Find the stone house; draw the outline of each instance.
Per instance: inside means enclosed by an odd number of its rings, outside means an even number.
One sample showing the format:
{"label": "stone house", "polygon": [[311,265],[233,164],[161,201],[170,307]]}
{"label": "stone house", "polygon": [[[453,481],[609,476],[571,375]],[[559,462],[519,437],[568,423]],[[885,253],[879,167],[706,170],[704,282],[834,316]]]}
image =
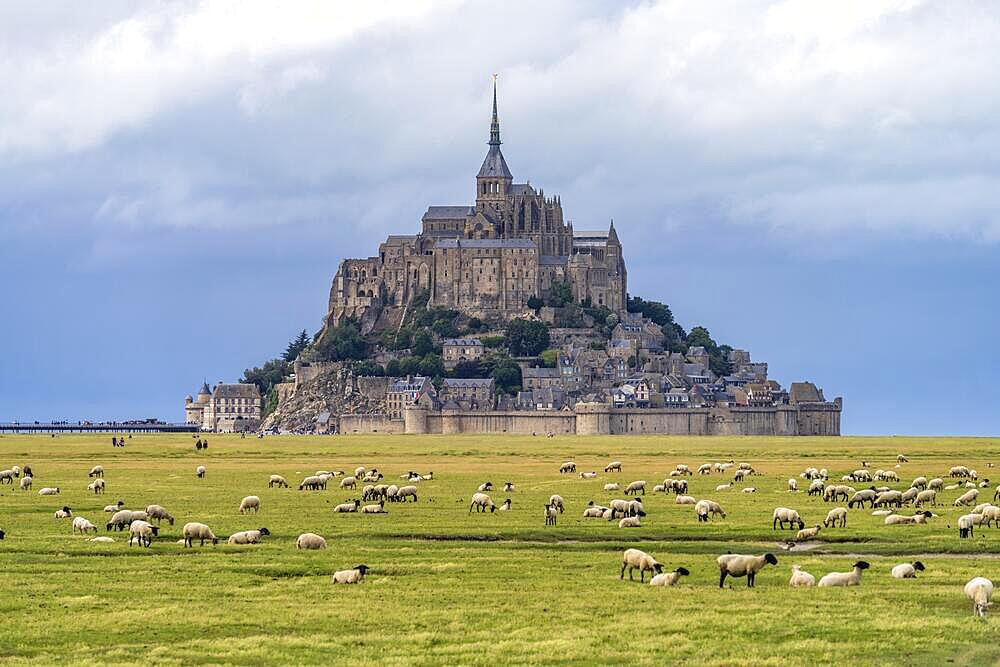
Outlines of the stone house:
{"label": "stone house", "polygon": [[406,406],[413,404],[425,393],[434,393],[434,388],[430,378],[421,376],[408,376],[404,378],[391,378],[386,396],[386,411],[390,418],[399,419],[403,418]]}
{"label": "stone house", "polygon": [[562,375],[559,368],[532,367],[522,368],[522,387],[526,390],[531,390],[556,387],[561,389],[563,385]]}
{"label": "stone house", "polygon": [[190,395],[185,398],[185,418],[187,423],[200,425],[201,430],[219,432],[242,432],[256,429],[262,416],[262,400],[257,386],[253,384],[227,384],[220,382],[210,392],[207,383],[203,383],[196,401]]}
{"label": "stone house", "polygon": [[445,339],[442,344],[442,356],[445,368],[449,370],[453,369],[458,362],[469,361],[479,361],[484,355],[484,346],[480,340],[472,338],[461,338],[457,339]]}
{"label": "stone house", "polygon": [[450,401],[458,405],[464,410],[491,410],[495,402],[495,382],[493,378],[482,379],[478,378],[461,379],[455,378],[445,378],[439,393],[439,399],[446,403]]}

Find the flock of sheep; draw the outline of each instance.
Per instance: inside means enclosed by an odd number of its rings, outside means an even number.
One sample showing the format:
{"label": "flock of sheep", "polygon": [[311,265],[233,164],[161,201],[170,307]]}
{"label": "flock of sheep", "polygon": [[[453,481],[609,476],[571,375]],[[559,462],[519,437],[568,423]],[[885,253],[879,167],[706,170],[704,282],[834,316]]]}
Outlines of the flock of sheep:
{"label": "flock of sheep", "polygon": [[[901,483],[896,470],[871,470],[865,461],[861,467],[831,483],[827,470],[810,467],[786,483],[789,494],[799,492],[799,478],[807,484],[806,493],[827,502],[846,501],[847,507],[838,506],[828,511],[823,520],[808,528],[798,510],[780,506],[772,512],[772,530],[797,529],[793,543],[815,539],[823,529],[845,528],[850,510],[867,506],[888,525],[923,524],[937,516],[923,507],[937,506],[940,492],[961,491],[952,504],[956,507],[972,506],[990,480],[980,480],[977,471],[961,465],[950,468],[948,485],[943,478],[916,477],[904,491],[887,485]],[[360,465],[350,476],[343,471],[320,470],[299,482],[299,491],[322,491],[336,478],[340,489],[356,491],[361,484],[361,497],[334,506],[333,513],[386,514],[386,503],[418,502],[418,483],[435,479],[432,472],[425,475],[410,470],[401,476],[402,484],[383,484],[383,473]],[[127,510],[122,501],[103,507],[111,516],[104,526],[107,532],[128,530],[128,544],[150,547],[164,520],[173,526],[175,519],[162,505],[150,504],[143,510]],[[640,496],[646,496],[646,480],[634,480],[623,487],[617,481],[603,484],[604,492],[620,491],[629,498],[612,499],[605,505],[590,501],[583,511],[583,518],[616,521],[619,528],[639,528],[647,514]],[[652,486],[652,493],[674,494],[677,505],[692,505],[697,523],[709,522],[714,516],[725,520],[726,512],[718,501],[690,496],[688,479],[696,473],[681,463],[661,483]],[[649,571],[652,586],[673,586],[690,573],[684,566],[665,572],[662,564],[648,554],[633,547],[623,552],[620,579],[638,569],[641,582]],[[720,589],[728,577],[747,578],[749,588],[754,586],[757,573],[767,565],[777,565],[777,557],[769,553],[758,555],[725,554],[718,557]],[[870,564],[860,559],[849,572],[831,572],[818,579],[793,564],[789,586],[858,586]],[[697,475],[732,474],[732,481],[715,486],[717,494],[733,490],[736,484],[743,484],[740,493],[756,493],[756,488],[745,483],[757,473],[751,464],[730,462],[705,463],[697,468]],[[983,502],[958,518],[959,538],[971,537],[976,526],[1000,525],[1000,507]],[[994,587],[990,580],[978,576],[965,585],[965,593],[973,602],[975,616],[986,617]],[[468,512],[507,512],[514,506],[509,496],[498,506],[489,495],[494,485],[489,481],[480,484],[471,497]],[[207,543],[217,544],[220,539],[207,524],[192,521],[184,524],[179,542],[186,548]],[[72,519],[72,531],[98,542],[114,542],[111,536],[97,536],[98,526],[64,506],[53,513],[56,519]],[[30,491],[33,480],[31,468],[14,466],[0,472],[0,484],[18,484],[23,491]],[[232,533],[227,540],[232,545],[256,545],[271,533],[266,527]],[[553,493],[544,505],[545,526],[555,526],[567,505],[561,495]],[[334,583],[362,583],[369,568],[364,564],[334,573]],[[307,532],[296,537],[295,548],[307,550],[326,549],[328,544],[323,536]],[[94,465],[88,473],[88,491],[100,496],[106,489],[104,466]],[[889,574],[896,578],[914,578],[925,566],[917,561],[895,565]],[[261,497],[249,494],[240,501],[238,511],[241,515],[256,514],[261,510]],[[292,488],[285,476],[269,475],[268,487]],[[559,466],[559,474],[576,474],[576,462],[568,461]],[[604,473],[622,473],[622,461],[611,461],[604,469]],[[38,495],[59,495],[58,486],[39,489]],[[597,471],[579,472],[580,479],[597,479]],[[515,484],[509,480],[503,484],[504,493],[515,493]],[[203,465],[195,469],[196,477],[203,480],[208,472]],[[912,505],[916,511],[912,514],[902,514],[902,507]],[[908,462],[905,456],[899,455],[896,469]],[[994,490],[993,501],[1000,499],[1000,485]]]}

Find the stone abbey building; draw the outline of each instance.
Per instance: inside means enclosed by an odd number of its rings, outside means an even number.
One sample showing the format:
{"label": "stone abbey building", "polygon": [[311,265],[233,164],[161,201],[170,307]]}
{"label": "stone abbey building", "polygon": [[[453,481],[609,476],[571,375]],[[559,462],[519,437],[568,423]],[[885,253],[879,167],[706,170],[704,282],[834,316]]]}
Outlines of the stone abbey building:
{"label": "stone abbey building", "polygon": [[565,220],[559,196],[548,196],[528,183],[515,183],[502,153],[495,84],[487,154],[476,177],[475,205],[430,206],[422,218],[421,232],[414,235],[391,235],[379,246],[378,256],[342,261],[334,280],[329,299],[329,323],[335,325],[347,318],[363,318],[371,306],[404,307],[413,296],[427,289],[430,295],[428,306],[452,308],[473,316],[507,318],[525,312],[529,298],[547,296],[555,280],[570,283],[575,301],[586,300],[615,312],[624,311],[626,303],[626,269],[621,246],[613,223],[604,231],[577,231]]}

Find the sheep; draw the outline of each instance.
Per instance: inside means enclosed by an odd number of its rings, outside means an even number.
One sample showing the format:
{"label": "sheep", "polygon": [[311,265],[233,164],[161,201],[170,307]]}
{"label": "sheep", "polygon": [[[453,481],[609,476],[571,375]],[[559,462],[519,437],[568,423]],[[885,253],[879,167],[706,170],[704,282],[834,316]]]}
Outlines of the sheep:
{"label": "sheep", "polygon": [[846,527],[848,512],[846,508],[841,507],[837,507],[828,512],[823,522],[824,527],[836,526],[839,522],[841,527]]}
{"label": "sheep", "polygon": [[662,572],[653,576],[650,582],[650,586],[673,586],[677,584],[682,576],[687,576],[691,573],[686,568],[682,567],[678,567],[674,572]]}
{"label": "sheep", "polygon": [[618,524],[618,528],[636,528],[641,527],[641,520],[639,516],[629,516],[621,519]]}
{"label": "sheep", "polygon": [[707,463],[699,466],[698,471],[697,471],[699,475],[707,475],[711,474],[712,470],[712,464]]}
{"label": "sheep", "polygon": [[732,487],[732,483],[728,483],[726,484],[722,484],[715,487],[715,492],[720,492],[728,490]]}
{"label": "sheep", "polygon": [[798,492],[797,481],[795,478],[789,478],[787,485],[788,487],[788,491],[793,492]]}
{"label": "sheep", "polygon": [[902,503],[902,492],[891,490],[879,493],[876,497],[873,503],[872,507],[883,507],[894,506],[897,508],[901,507]]}
{"label": "sheep", "polygon": [[397,502],[405,502],[407,498],[412,498],[413,502],[417,502],[417,486],[404,486],[399,488],[396,495]]}
{"label": "sheep", "polygon": [[810,496],[820,495],[824,492],[824,482],[820,479],[816,479],[811,482],[806,494]]}
{"label": "sheep", "polygon": [[114,538],[106,536],[100,536],[96,537],[90,538],[87,541],[102,543],[112,543],[115,541]]}
{"label": "sheep", "polygon": [[936,505],[936,490],[932,489],[924,489],[926,490],[919,491],[914,501],[915,507],[922,507],[924,504],[929,503]]}
{"label": "sheep", "polygon": [[335,477],[331,474],[325,474],[317,476],[319,480],[318,489],[326,490],[328,482]]}
{"label": "sheep", "polygon": [[58,519],[69,518],[73,518],[72,510],[68,506],[64,506],[60,509],[54,513],[54,518]]}
{"label": "sheep", "polygon": [[883,509],[879,509],[881,510],[876,510],[872,512],[872,516],[886,516],[895,514],[893,510]]}
{"label": "sheep", "polygon": [[184,547],[192,547],[194,539],[200,539],[200,546],[204,546],[207,539],[214,545],[218,543],[218,539],[206,524],[195,522],[189,522],[184,525],[182,530]]}
{"label": "sheep", "polygon": [[104,477],[104,469],[102,465],[94,465],[88,473],[88,477]]}
{"label": "sheep", "polygon": [[339,484],[339,488],[344,489],[348,488],[352,489],[356,489],[357,482],[356,477],[352,476],[347,476],[342,479]]}
{"label": "sheep", "polygon": [[797,533],[795,539],[796,542],[809,540],[815,537],[821,531],[821,526],[818,524],[812,528],[800,529]]}
{"label": "sheep", "polygon": [[135,539],[140,546],[151,547],[152,538],[158,534],[158,528],[143,520],[134,520],[129,527],[129,533],[130,535],[128,543],[130,547]]}
{"label": "sheep", "polygon": [[965,466],[955,466],[949,469],[949,476],[952,477],[964,478],[969,476],[969,468]]}
{"label": "sheep", "polygon": [[298,536],[295,543],[296,549],[307,550],[318,550],[327,548],[327,542],[323,537],[313,533],[307,532]]}
{"label": "sheep", "polygon": [[773,512],[772,529],[776,529],[780,526],[783,530],[785,522],[789,524],[789,529],[794,529],[794,526],[797,524],[799,530],[804,529],[805,525],[799,514],[796,510],[782,507],[778,507]]}
{"label": "sheep", "polygon": [[362,583],[367,572],[370,568],[366,565],[360,564],[349,570],[336,571],[332,577],[333,584],[358,584]]}
{"label": "sheep", "polygon": [[742,493],[750,494],[748,493],[756,493],[757,490],[756,487],[746,487],[741,490]]}
{"label": "sheep", "polygon": [[250,512],[259,513],[261,501],[258,496],[250,495],[252,496],[247,496],[242,499],[239,506],[239,511],[242,515]]}
{"label": "sheep", "polygon": [[628,484],[624,490],[624,493],[627,495],[631,494],[634,495],[638,495],[640,491],[645,495],[645,490],[646,482],[643,480],[637,480]]}
{"label": "sheep", "polygon": [[993,499],[996,500],[1000,499],[1000,485],[998,485],[995,490],[994,497]]}
{"label": "sheep", "polygon": [[973,601],[973,612],[974,616],[986,619],[989,607],[992,605],[991,598],[993,593],[994,585],[990,580],[983,577],[975,577],[965,584],[964,589],[965,596]]}
{"label": "sheep", "polygon": [[792,565],[792,574],[789,583],[790,587],[810,587],[815,586],[816,580],[813,575],[801,569],[799,565]]}
{"label": "sheep", "polygon": [[59,487],[44,487],[38,491],[38,495],[57,495],[60,491]]}
{"label": "sheep", "polygon": [[982,513],[986,519],[986,525],[990,525],[995,521],[1000,528],[1000,507],[989,505],[983,509]]}
{"label": "sheep", "polygon": [[853,487],[846,485],[831,485],[824,488],[824,501],[830,502],[840,499],[846,501],[855,493],[855,489]]}
{"label": "sheep", "polygon": [[684,493],[688,492],[688,480],[665,480],[664,483],[668,490],[672,490],[675,494]]}
{"label": "sheep", "polygon": [[7,483],[13,485],[14,480],[16,476],[13,469],[7,469],[0,471],[0,484]]}
{"label": "sheep", "polygon": [[146,510],[145,510],[151,519],[155,520],[158,524],[163,520],[167,520],[170,526],[174,524],[174,517],[162,506],[154,504],[147,506]]}
{"label": "sheep", "polygon": [[675,468],[676,471],[682,474],[693,475],[692,471],[689,468],[686,464],[677,464]]}
{"label": "sheep", "polygon": [[284,477],[280,475],[273,474],[269,476],[268,487],[270,488],[276,486],[280,488],[289,488],[289,485],[287,481]]}
{"label": "sheep", "polygon": [[872,481],[872,475],[870,471],[865,469],[859,469],[854,471],[850,474],[850,478],[854,481],[858,482],[863,481],[868,482]]}
{"label": "sheep", "polygon": [[363,475],[362,481],[367,482],[376,482],[384,478],[383,474],[376,469],[372,469]]}
{"label": "sheep", "polygon": [[354,477],[357,478],[361,478],[365,475],[366,471],[366,469],[364,466],[360,466],[355,469],[354,473]]}
{"label": "sheep", "polygon": [[738,469],[734,474],[733,481],[736,482],[742,481],[744,477],[749,475],[748,471],[742,469]]}
{"label": "sheep", "polygon": [[897,463],[901,464],[906,463],[908,463],[908,458],[902,454],[898,454],[897,457]]}
{"label": "sheep", "polygon": [[21,490],[26,491],[30,490],[33,482],[33,477],[29,476],[25,476],[21,478],[19,485]]}
{"label": "sheep", "polygon": [[385,495],[387,501],[392,502],[396,502],[398,499],[398,492],[400,487],[394,484],[387,486]]}
{"label": "sheep", "polygon": [[548,504],[549,505],[557,508],[560,513],[563,513],[565,506],[563,498],[559,494],[554,494],[550,496]]}
{"label": "sheep", "polygon": [[97,531],[97,527],[84,517],[78,516],[73,519],[72,530],[74,532],[79,531],[82,535],[88,532],[92,532],[96,535]]}
{"label": "sheep", "polygon": [[515,490],[515,484],[507,480],[504,484],[503,491],[506,493],[514,492]]}
{"label": "sheep", "polygon": [[923,489],[927,488],[928,480],[925,476],[919,476],[914,478],[910,486],[912,488]]}
{"label": "sheep", "polygon": [[847,586],[856,586],[860,584],[863,571],[870,568],[870,564],[865,561],[857,561],[850,572],[834,572],[824,575],[818,582],[818,587]]}
{"label": "sheep", "polygon": [[550,504],[544,506],[544,517],[546,526],[551,525],[556,525],[558,513],[556,507]]}
{"label": "sheep", "polygon": [[619,461],[611,461],[604,469],[604,473],[615,472],[622,472],[622,463]]}
{"label": "sheep", "polygon": [[675,504],[684,505],[695,505],[697,501],[694,497],[687,495],[678,495],[675,499]]}
{"label": "sheep", "polygon": [[10,469],[14,472],[14,477],[16,478],[21,476],[21,470],[19,466],[15,465]]}
{"label": "sheep", "polygon": [[954,490],[959,489],[961,485],[959,483],[955,483],[953,484],[945,485],[944,490]]}
{"label": "sheep", "polygon": [[956,507],[970,505],[977,499],[979,493],[977,489],[970,489],[955,500],[953,504]]}
{"label": "sheep", "polygon": [[480,485],[477,489],[478,492],[482,492],[491,491],[493,487],[492,482],[486,481]]}
{"label": "sheep", "polygon": [[925,566],[919,561],[914,561],[916,562],[898,564],[891,569],[891,576],[898,579],[915,578],[917,571],[925,571]]}
{"label": "sheep", "polygon": [[204,465],[199,465],[196,469],[196,475],[199,479],[204,478],[206,473],[206,469]]}
{"label": "sheep", "polygon": [[884,520],[884,525],[904,525],[925,524],[927,519],[933,515],[929,512],[923,511],[910,516],[902,515],[893,513],[886,516]]}
{"label": "sheep", "polygon": [[582,472],[579,474],[581,479],[593,479],[597,477],[597,473],[593,471],[589,471],[591,472]]}
{"label": "sheep", "polygon": [[360,513],[369,514],[386,513],[384,506],[384,501],[380,501],[378,504],[366,505],[360,508]]}
{"label": "sheep", "polygon": [[107,513],[113,513],[119,511],[124,504],[125,504],[123,500],[119,500],[116,504],[108,505],[103,508],[103,511]]}
{"label": "sheep", "polygon": [[105,482],[103,478],[97,478],[91,483],[87,485],[87,490],[96,493],[94,495],[104,493],[105,489]]}
{"label": "sheep", "polygon": [[726,514],[719,504],[713,501],[705,499],[702,499],[697,502],[694,507],[697,518],[699,522],[709,522],[709,514],[717,514],[724,518],[726,517]]}
{"label": "sheep", "polygon": [[299,485],[299,490],[318,490],[323,483],[320,476],[306,476]]}
{"label": "sheep", "polygon": [[270,535],[270,531],[265,527],[254,530],[241,531],[233,534],[227,540],[229,544],[238,545],[258,544],[263,536]]}
{"label": "sheep", "polygon": [[360,506],[360,501],[356,499],[354,501],[338,504],[333,510],[333,512],[338,513],[346,513],[357,512]]}
{"label": "sheep", "polygon": [[509,511],[512,506],[512,501],[510,498],[506,498],[502,504],[498,507],[498,511],[503,512]]}
{"label": "sheep", "polygon": [[369,484],[364,486],[362,490],[361,499],[366,501],[374,499],[376,493],[374,485]]}
{"label": "sheep", "polygon": [[650,555],[638,549],[630,548],[623,552],[622,559],[622,565],[620,573],[620,579],[624,578],[625,569],[629,570],[630,581],[633,581],[633,572],[636,570],[640,571],[640,580],[644,582],[644,574],[648,571],[659,575],[662,571],[662,565],[658,562]]}
{"label": "sheep", "polygon": [[960,539],[971,537],[974,537],[974,525],[981,525],[986,520],[983,514],[968,514],[959,517],[957,523],[959,530],[959,535]]}
{"label": "sheep", "polygon": [[562,473],[576,473],[576,463],[572,461],[568,461],[563,463],[560,467],[559,471],[562,475]]}
{"label": "sheep", "polygon": [[920,491],[919,489],[912,487],[901,493],[900,499],[902,504],[907,504],[915,500]]}
{"label": "sheep", "polygon": [[590,501],[587,508],[583,513],[583,518],[599,518],[603,517],[605,512],[610,510],[609,508],[597,505]]}
{"label": "sheep", "polygon": [[666,488],[664,484],[656,484],[658,485],[654,485],[652,489],[652,493],[666,493]]}
{"label": "sheep", "polygon": [[470,514],[475,507],[478,512],[484,512],[488,508],[490,512],[495,512],[496,507],[491,498],[486,493],[475,493],[472,497],[469,509]]}
{"label": "sheep", "polygon": [[772,553],[767,553],[761,556],[730,554],[720,556],[716,559],[720,570],[719,588],[722,588],[727,576],[738,577],[746,576],[748,581],[748,587],[754,587],[756,574],[768,564],[777,565],[777,559]]}
{"label": "sheep", "polygon": [[877,492],[873,489],[865,489],[855,492],[848,503],[848,507],[852,509],[856,503],[859,507],[863,507],[865,502],[871,503],[871,507],[874,507],[874,504],[877,497]]}
{"label": "sheep", "polygon": [[643,506],[640,500],[635,500],[613,499],[610,504],[612,520],[618,514],[626,516],[644,515]]}
{"label": "sheep", "polygon": [[615,491],[620,489],[620,485],[617,483],[608,483],[603,486],[603,490],[606,492]]}
{"label": "sheep", "polygon": [[939,478],[934,478],[928,481],[927,489],[940,490],[943,488],[944,484],[943,479]]}

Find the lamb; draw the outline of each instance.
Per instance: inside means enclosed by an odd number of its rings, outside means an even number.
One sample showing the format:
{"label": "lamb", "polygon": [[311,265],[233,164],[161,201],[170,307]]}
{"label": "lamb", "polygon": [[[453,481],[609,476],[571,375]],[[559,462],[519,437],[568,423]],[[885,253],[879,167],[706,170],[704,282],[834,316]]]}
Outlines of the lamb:
{"label": "lamb", "polygon": [[834,572],[824,575],[818,582],[818,587],[845,586],[856,586],[860,584],[863,571],[870,568],[870,564],[865,561],[857,561],[850,572]]}
{"label": "lamb", "polygon": [[30,490],[33,482],[33,477],[29,476],[25,476],[21,478],[19,485],[21,490],[26,491]]}
{"label": "lamb", "polygon": [[335,584],[358,584],[362,583],[367,572],[370,568],[366,565],[362,564],[354,567],[354,569],[337,571],[332,575],[332,582]]}
{"label": "lamb", "polygon": [[977,489],[970,489],[955,500],[953,504],[955,507],[969,505],[973,503],[977,498],[979,493]]}
{"label": "lamb", "polygon": [[611,461],[604,469],[604,473],[613,472],[622,472],[622,463],[619,461]]}
{"label": "lamb", "polygon": [[924,511],[922,512],[918,512],[912,516],[899,515],[894,513],[886,516],[884,521],[885,525],[904,525],[925,524],[927,519],[933,515],[930,512]]}
{"label": "lamb", "polygon": [[472,497],[469,509],[470,514],[475,507],[478,512],[484,512],[488,508],[490,512],[495,512],[496,507],[491,498],[486,493],[475,493]]}
{"label": "lamb", "polygon": [[816,580],[813,575],[801,569],[799,565],[792,565],[792,574],[789,583],[790,587],[810,587],[815,586]]}
{"label": "lamb", "polygon": [[695,498],[691,496],[687,495],[678,495],[675,499],[675,504],[682,505],[695,505],[697,502]]}
{"label": "lamb", "polygon": [[799,530],[804,529],[805,525],[799,514],[796,510],[782,507],[778,507],[773,512],[772,529],[776,529],[780,526],[783,530],[785,522],[789,524],[788,528],[793,529],[797,523]]}
{"label": "lamb", "polygon": [[280,488],[289,488],[289,485],[287,481],[284,477],[280,475],[272,474],[269,478],[268,487],[270,488],[276,486]]}
{"label": "lamb", "polygon": [[206,473],[206,469],[204,465],[199,465],[196,469],[196,475],[200,480],[200,478],[204,478]]}
{"label": "lamb", "polygon": [[589,471],[591,472],[581,472],[580,475],[581,479],[593,479],[597,477],[597,473],[593,471]]}
{"label": "lamb", "polygon": [[557,508],[560,513],[563,513],[565,506],[563,498],[557,494],[553,494],[550,498],[548,504],[549,505],[555,508]]}
{"label": "lamb", "polygon": [[609,508],[596,505],[591,501],[590,501],[586,510],[584,510],[583,517],[586,518],[602,518]]}
{"label": "lamb", "polygon": [[553,526],[557,525],[557,518],[558,514],[556,508],[551,505],[545,505],[544,510],[545,526],[551,525]]}
{"label": "lamb", "polygon": [[88,473],[88,477],[104,477],[104,469],[102,465],[94,465]]}
{"label": "lamb", "polygon": [[103,478],[96,478],[92,483],[88,484],[87,489],[95,493],[94,495],[104,493],[105,489],[105,482]]}
{"label": "lamb", "polygon": [[623,551],[620,579],[624,578],[625,569],[629,570],[630,581],[634,580],[633,573],[636,570],[640,571],[640,580],[644,582],[644,574],[648,571],[657,574],[662,573],[662,565],[658,562],[650,555],[638,549],[632,548]]}
{"label": "lamb", "polygon": [[919,561],[914,561],[916,562],[898,564],[891,569],[891,576],[898,579],[915,578],[917,571],[925,571],[925,566]]}
{"label": "lamb", "polygon": [[993,593],[994,585],[990,580],[983,577],[976,577],[967,582],[964,588],[964,593],[973,603],[973,612],[974,616],[986,619],[989,607],[992,605],[991,598]]}
{"label": "lamb", "polygon": [[725,518],[726,514],[719,504],[710,500],[704,499],[698,501],[695,505],[694,509],[699,522],[708,522],[710,513],[719,515],[723,518]]}
{"label": "lamb", "polygon": [[360,506],[360,501],[356,499],[354,501],[343,503],[336,506],[333,510],[333,512],[338,513],[346,513],[357,512]]}
{"label": "lamb", "polygon": [[82,535],[88,532],[92,532],[96,535],[97,531],[97,527],[84,517],[78,516],[73,519],[72,530],[74,532],[79,531]]}
{"label": "lamb", "polygon": [[746,487],[742,489],[742,493],[754,493],[757,491],[756,487]]}
{"label": "lamb", "polygon": [[957,523],[959,530],[959,535],[960,539],[971,537],[974,537],[974,525],[981,525],[986,520],[983,514],[968,514],[959,517]]}
{"label": "lamb", "polygon": [[629,516],[621,519],[618,524],[618,528],[636,528],[641,527],[641,521],[639,516]]}
{"label": "lamb", "polygon": [[405,502],[406,498],[412,498],[413,502],[417,502],[417,487],[412,485],[408,486],[404,486],[399,488],[396,495],[396,500],[400,502]]}
{"label": "lamb", "polygon": [[486,481],[480,485],[477,489],[478,492],[482,492],[491,491],[493,487],[492,482]]}
{"label": "lamb", "polygon": [[243,498],[239,506],[239,511],[242,515],[250,512],[257,513],[259,512],[261,502],[258,496],[251,495]]}
{"label": "lamb", "polygon": [[652,489],[652,493],[666,493],[666,488],[664,484],[656,484],[658,485],[654,485]]}
{"label": "lamb", "polygon": [[620,485],[617,483],[608,483],[604,485],[603,490],[606,492],[615,491],[620,489]]}
{"label": "lamb", "polygon": [[102,543],[112,543],[115,541],[114,538],[106,536],[100,536],[96,537],[90,538],[87,541]]}
{"label": "lamb", "polygon": [[727,576],[738,577],[746,576],[748,581],[748,587],[754,587],[756,574],[768,564],[777,565],[778,561],[774,555],[769,552],[761,556],[729,554],[723,555],[716,559],[720,570],[720,576],[719,587],[722,588]]}
{"label": "lamb", "polygon": [[636,480],[627,485],[623,492],[627,495],[631,494],[638,495],[640,491],[645,495],[645,490],[646,482],[643,480]]}
{"label": "lamb", "polygon": [[384,506],[384,501],[381,501],[377,504],[361,506],[360,513],[366,514],[381,513],[386,513]]}
{"label": "lamb", "polygon": [[129,527],[129,545],[130,547],[135,539],[140,546],[151,547],[152,538],[158,534],[158,528],[147,522],[142,520],[134,520]]}
{"label": "lamb", "polygon": [[218,544],[218,539],[206,524],[195,522],[189,522],[184,525],[182,530],[184,547],[192,547],[194,539],[200,539],[200,546],[204,546],[206,540],[211,541],[213,545]]}
{"label": "lamb", "polygon": [[228,538],[228,544],[241,545],[258,544],[263,536],[270,535],[270,532],[265,526],[256,530],[241,531],[233,534]]}
{"label": "lamb", "polygon": [[924,489],[926,490],[919,491],[914,501],[915,507],[922,507],[924,504],[929,503],[936,505],[936,490],[932,489]]}
{"label": "lamb", "polygon": [[347,476],[342,479],[339,484],[339,488],[344,489],[348,488],[352,489],[356,489],[357,482],[356,477],[352,476]]}
{"label": "lamb", "polygon": [[145,510],[148,516],[159,524],[163,520],[167,520],[170,526],[174,524],[174,517],[163,507],[155,504],[147,506],[146,510]]}
{"label": "lamb", "polygon": [[44,487],[38,491],[38,495],[57,495],[60,491],[59,487]]}
{"label": "lamb", "polygon": [[795,538],[796,542],[812,539],[820,532],[821,526],[818,524],[811,528],[803,529],[799,530]]}
{"label": "lamb", "polygon": [[682,576],[687,576],[691,573],[686,568],[682,567],[678,567],[674,572],[662,572],[653,576],[650,582],[650,586],[673,586],[677,584]]}
{"label": "lamb", "polygon": [[846,508],[838,507],[829,511],[823,522],[824,527],[837,526],[838,522],[840,523],[840,527],[846,527],[848,512]]}
{"label": "lamb", "polygon": [[72,510],[68,506],[64,506],[59,510],[54,513],[54,518],[58,519],[69,518],[73,518]]}
{"label": "lamb", "polygon": [[715,491],[718,492],[726,491],[732,487],[732,483],[726,483],[728,484],[723,484],[715,486]]}
{"label": "lamb", "polygon": [[790,478],[788,481],[788,491],[793,492],[798,492],[797,481],[795,478]]}
{"label": "lamb", "polygon": [[512,501],[510,498],[506,498],[503,503],[499,506],[498,511],[503,512],[509,511],[512,506]]}
{"label": "lamb", "polygon": [[515,490],[515,484],[507,480],[504,484],[503,491],[506,493],[514,492]]}
{"label": "lamb", "polygon": [[308,532],[300,535],[298,537],[295,544],[297,549],[306,550],[318,550],[327,548],[327,542],[323,537],[313,533]]}
{"label": "lamb", "polygon": [[571,473],[576,472],[576,463],[572,461],[568,461],[563,463],[560,467],[559,471],[562,475],[562,473]]}
{"label": "lamb", "polygon": [[119,500],[116,504],[108,505],[104,507],[103,511],[107,513],[109,512],[112,513],[119,511],[124,504],[125,504],[123,500]]}

